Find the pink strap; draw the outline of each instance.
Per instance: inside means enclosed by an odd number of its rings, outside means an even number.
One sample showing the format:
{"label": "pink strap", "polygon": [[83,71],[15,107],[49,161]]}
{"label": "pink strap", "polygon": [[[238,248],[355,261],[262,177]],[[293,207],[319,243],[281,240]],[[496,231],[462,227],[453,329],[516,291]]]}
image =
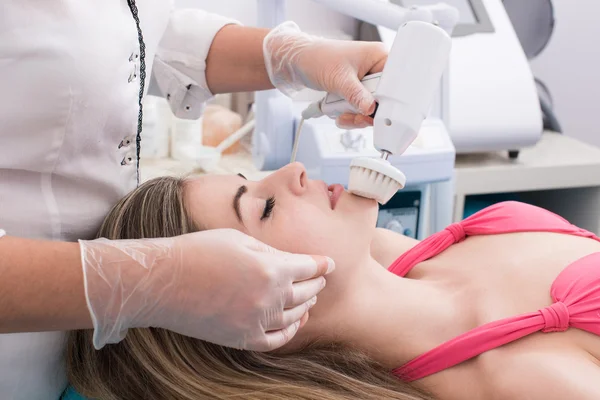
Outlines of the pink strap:
{"label": "pink strap", "polygon": [[459,336],[417,357],[401,367],[394,369],[393,374],[408,382],[417,380],[449,368],[472,358],[487,351],[508,343],[540,330],[543,323],[539,312],[513,318],[497,321],[478,327]]}
{"label": "pink strap", "polygon": [[592,233],[577,227],[571,224],[563,218],[544,209],[523,203],[510,201],[496,204],[480,211],[460,222],[450,225],[444,230],[429,237],[407,252],[401,255],[387,270],[399,276],[406,276],[415,265],[431,258],[441,253],[453,244],[460,242],[469,236],[523,232],[550,232],[567,234],[600,240]]}
{"label": "pink strap", "polygon": [[456,365],[485,352],[539,331],[546,332],[561,332],[567,330],[570,326],[600,335],[600,253],[594,253],[579,260],[570,265],[561,273],[552,286],[551,293],[555,303],[539,311],[488,323],[465,333],[425,353],[393,371],[395,375],[406,381],[418,380]]}
{"label": "pink strap", "polygon": [[[550,306],[536,312],[497,321],[478,327],[455,338],[423,354],[401,367],[394,370],[394,374],[408,381],[417,380],[451,367],[483,353],[538,331],[547,332],[561,332],[572,326],[600,335],[600,252],[577,261],[564,269],[552,286],[551,292],[555,303]],[[451,225],[444,230],[431,236],[401,256],[389,267],[390,271],[400,276],[404,276],[417,264],[438,255],[453,244],[463,241],[467,236],[521,232],[548,232],[561,233],[590,238],[600,241],[596,235],[573,225],[561,217],[541,208],[517,202],[503,202],[487,208],[458,223]]]}
{"label": "pink strap", "polygon": [[570,317],[570,313],[568,307],[562,302],[557,302],[552,305],[541,310],[540,311],[542,317],[544,322],[544,325],[541,331],[545,333],[554,332],[562,332],[567,330],[569,326]]}

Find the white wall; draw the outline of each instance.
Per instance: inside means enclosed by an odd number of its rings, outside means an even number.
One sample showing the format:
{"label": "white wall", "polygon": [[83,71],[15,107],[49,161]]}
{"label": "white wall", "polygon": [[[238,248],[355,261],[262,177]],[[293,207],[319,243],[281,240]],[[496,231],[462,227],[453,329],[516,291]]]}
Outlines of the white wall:
{"label": "white wall", "polygon": [[548,85],[554,99],[556,113],[563,128],[564,133],[600,147],[600,24],[598,20],[600,13],[600,0],[554,0],[556,23],[554,34],[547,48],[539,57],[531,62],[534,73]]}
{"label": "white wall", "polygon": [[[300,27],[304,31],[314,34],[330,37],[343,38],[356,36],[357,23],[354,19],[330,10],[325,7],[310,0],[287,0],[288,19],[294,20]],[[235,19],[246,25],[253,26],[257,24],[257,4],[256,0],[175,0],[176,7],[192,7],[201,8],[207,11],[230,17]]]}

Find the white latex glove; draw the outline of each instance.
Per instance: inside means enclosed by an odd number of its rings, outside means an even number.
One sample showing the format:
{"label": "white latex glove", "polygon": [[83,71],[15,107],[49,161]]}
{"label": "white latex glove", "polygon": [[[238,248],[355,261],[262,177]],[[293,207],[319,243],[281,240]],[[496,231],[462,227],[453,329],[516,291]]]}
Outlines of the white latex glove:
{"label": "white latex glove", "polygon": [[316,296],[325,285],[324,275],[334,270],[333,260],[325,257],[289,254],[274,249],[237,230],[211,230],[170,238],[113,241],[102,239],[80,242],[86,296],[94,327],[94,346],[98,349],[109,343],[116,343],[124,338],[128,328],[147,327],[158,327],[225,346],[260,351],[273,350],[287,343],[297,332],[301,320],[316,301]]}
{"label": "white latex glove", "polygon": [[334,93],[345,98],[359,113],[341,115],[336,121],[338,126],[348,128],[366,127],[373,124],[373,119],[369,117],[375,110],[375,98],[360,82],[365,75],[382,71],[387,59],[387,51],[382,43],[376,42],[345,41],[320,38],[301,32],[296,24],[288,21],[271,30],[263,41],[263,53],[268,74],[272,84],[287,95],[291,96],[300,90],[307,88]]}

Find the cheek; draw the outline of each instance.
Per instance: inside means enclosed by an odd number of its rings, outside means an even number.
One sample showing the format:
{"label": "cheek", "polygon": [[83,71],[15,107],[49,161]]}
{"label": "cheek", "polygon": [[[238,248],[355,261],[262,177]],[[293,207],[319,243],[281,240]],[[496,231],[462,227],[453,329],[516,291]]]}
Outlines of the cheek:
{"label": "cheek", "polygon": [[337,230],[335,222],[331,217],[319,210],[309,206],[302,208],[298,207],[292,212],[277,217],[267,229],[270,241],[277,243],[273,246],[285,251],[314,254],[324,254],[332,245],[331,238],[334,237]]}
{"label": "cheek", "polygon": [[293,213],[292,212],[279,215],[261,230],[260,239],[272,246],[284,251],[297,253],[325,255],[334,258],[338,257],[342,254],[359,253],[368,250],[375,227],[377,215],[377,206],[363,209],[359,212],[351,214],[343,213],[327,213],[320,209],[312,207],[296,207]]}

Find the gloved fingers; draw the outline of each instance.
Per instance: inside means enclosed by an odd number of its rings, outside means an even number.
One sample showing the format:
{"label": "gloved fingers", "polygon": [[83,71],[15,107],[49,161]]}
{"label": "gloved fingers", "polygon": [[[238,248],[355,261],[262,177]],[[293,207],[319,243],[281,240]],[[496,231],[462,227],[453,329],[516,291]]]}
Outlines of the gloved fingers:
{"label": "gloved fingers", "polygon": [[269,331],[277,330],[285,328],[299,321],[301,322],[304,317],[312,307],[316,304],[317,300],[316,295],[310,299],[302,304],[293,308],[288,309],[284,311],[281,317],[278,321],[272,321],[270,326],[266,327],[266,330]]}
{"label": "gloved fingers", "polygon": [[379,47],[377,51],[381,54],[379,59],[371,69],[370,68],[369,74],[373,74],[375,73],[382,72],[384,68],[387,61],[388,56],[387,55],[387,51],[384,44],[382,43],[378,44]]}
{"label": "gloved fingers", "polygon": [[303,316],[300,321],[300,324],[299,329],[302,329],[305,325],[308,320],[309,316],[309,312],[307,311]]}
{"label": "gloved fingers", "polygon": [[339,81],[341,87],[337,88],[333,91],[339,92],[348,102],[351,105],[362,114],[367,115],[371,115],[375,110],[375,99],[373,95],[361,82],[356,74],[351,72],[343,81]]}
{"label": "gloved fingers", "polygon": [[305,281],[329,274],[335,269],[335,263],[331,258],[323,256],[310,256],[285,253],[287,258],[281,261],[289,268],[289,274],[292,283]]}
{"label": "gloved fingers", "polygon": [[373,125],[373,118],[367,115],[346,113],[337,117],[336,121],[336,125],[341,129],[350,129],[365,128]]}
{"label": "gloved fingers", "polygon": [[292,308],[305,303],[317,295],[326,286],[326,282],[325,278],[321,276],[313,279],[297,282],[292,285],[292,289],[286,297],[284,301],[284,308]]}
{"label": "gloved fingers", "polygon": [[291,21],[287,21],[270,30],[263,40],[263,54],[267,73],[272,84],[282,92],[288,96],[292,96],[305,87],[295,68],[295,60],[304,47],[317,39],[301,31],[297,24]]}
{"label": "gloved fingers", "polygon": [[247,248],[263,253],[274,254],[288,254],[272,247],[257,239],[248,235],[244,234],[245,244]]}
{"label": "gloved fingers", "polygon": [[295,336],[299,329],[300,325],[300,320],[283,329],[269,332],[266,333],[263,340],[259,343],[254,346],[253,345],[251,350],[262,352],[272,351],[281,347],[287,343]]}
{"label": "gloved fingers", "polygon": [[269,254],[268,258],[266,262],[272,263],[285,268],[289,271],[288,275],[293,283],[306,280],[331,273],[335,268],[335,263],[331,258],[323,256],[312,256],[289,253],[274,248],[260,241],[248,236],[248,240],[247,247],[258,252]]}

